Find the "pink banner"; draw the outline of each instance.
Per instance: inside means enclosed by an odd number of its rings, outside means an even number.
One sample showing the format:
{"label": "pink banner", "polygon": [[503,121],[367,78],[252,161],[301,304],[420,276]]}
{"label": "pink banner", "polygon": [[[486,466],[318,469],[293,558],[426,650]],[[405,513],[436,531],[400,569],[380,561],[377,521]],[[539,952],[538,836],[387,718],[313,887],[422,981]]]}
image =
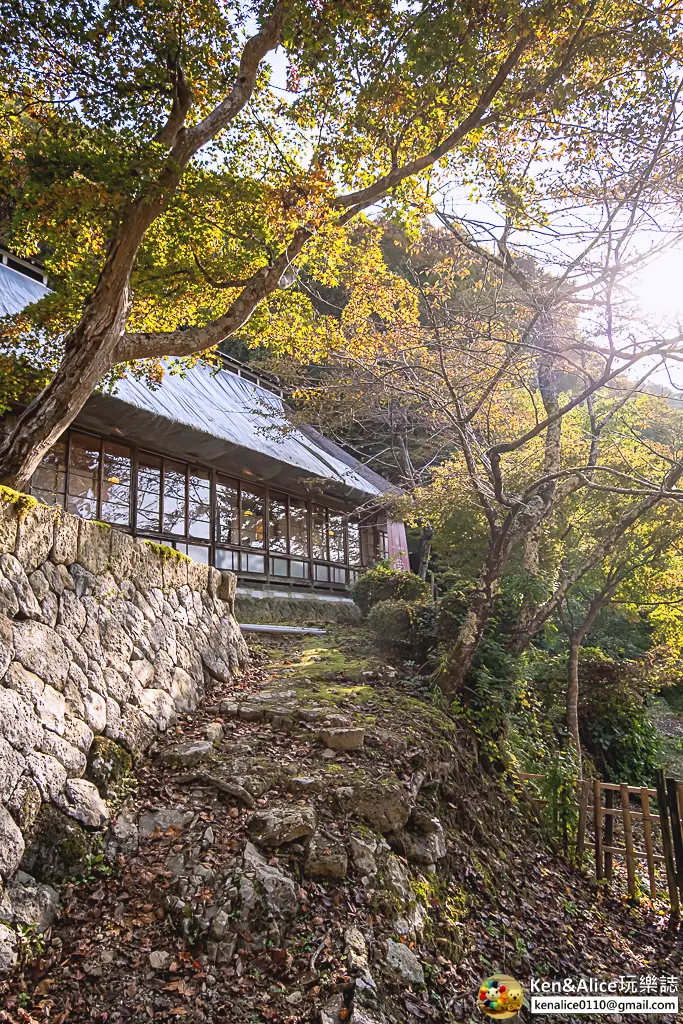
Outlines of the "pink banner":
{"label": "pink banner", "polygon": [[388,555],[393,567],[399,570],[409,571],[410,567],[408,555],[406,533],[404,523],[402,522],[388,521]]}

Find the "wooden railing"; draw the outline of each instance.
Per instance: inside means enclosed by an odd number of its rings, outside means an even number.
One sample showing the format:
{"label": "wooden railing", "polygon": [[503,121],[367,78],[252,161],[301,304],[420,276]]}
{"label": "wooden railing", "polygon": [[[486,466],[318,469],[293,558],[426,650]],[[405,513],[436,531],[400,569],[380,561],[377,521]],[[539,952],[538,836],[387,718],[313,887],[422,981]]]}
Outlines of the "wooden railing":
{"label": "wooden railing", "polygon": [[[583,865],[591,830],[596,880],[611,884],[614,876],[614,856],[625,860],[627,889],[629,897],[637,897],[639,889],[639,865],[645,862],[651,900],[656,899],[660,888],[668,893],[673,919],[679,920],[683,894],[683,782],[665,776],[661,769],[657,774],[655,789],[603,782],[599,780],[579,780],[575,781],[578,818],[576,833],[575,855],[578,866]],[[546,776],[521,772],[518,777],[527,790],[526,783],[540,783]],[[657,876],[657,865],[664,865],[666,883],[663,887]],[[537,806],[547,803],[540,795],[528,793]],[[619,825],[621,846],[615,838],[615,822]],[[643,836],[634,837],[634,825]],[[652,809],[653,800],[656,804],[656,813]],[[592,818],[592,831],[588,825]]]}

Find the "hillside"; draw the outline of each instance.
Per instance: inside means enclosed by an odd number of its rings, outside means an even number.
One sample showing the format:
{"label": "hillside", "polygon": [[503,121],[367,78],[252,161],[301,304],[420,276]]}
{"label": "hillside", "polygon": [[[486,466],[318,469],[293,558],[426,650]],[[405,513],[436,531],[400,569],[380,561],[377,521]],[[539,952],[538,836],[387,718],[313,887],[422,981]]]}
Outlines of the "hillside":
{"label": "hillside", "polygon": [[363,630],[347,630],[316,638],[280,637],[252,645],[253,666],[243,678],[211,692],[195,714],[187,714],[129,774],[129,759],[103,740],[88,773],[111,799],[123,803],[101,849],[55,834],[50,849],[31,850],[34,875],[62,883],[60,916],[43,938],[27,930],[21,963],[0,986],[2,1022],[229,1021],[238,1024],[352,1021],[357,1024],[481,1019],[475,1005],[480,979],[504,967],[525,985],[531,976],[677,974],[681,952],[654,911],[629,909],[552,855],[525,802],[480,765],[472,736],[378,661]]}

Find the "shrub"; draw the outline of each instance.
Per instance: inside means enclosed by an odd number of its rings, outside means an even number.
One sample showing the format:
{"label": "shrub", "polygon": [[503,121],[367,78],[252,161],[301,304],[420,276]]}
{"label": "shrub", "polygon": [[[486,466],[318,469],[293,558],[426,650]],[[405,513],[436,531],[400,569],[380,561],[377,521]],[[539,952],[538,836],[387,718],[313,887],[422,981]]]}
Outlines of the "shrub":
{"label": "shrub", "polygon": [[374,605],[368,615],[367,624],[377,636],[380,647],[387,653],[418,664],[423,665],[427,659],[434,643],[436,609],[433,603],[420,602],[412,603],[401,599],[382,601]]}
{"label": "shrub", "polygon": [[380,563],[367,571],[357,580],[352,589],[351,596],[363,615],[367,615],[371,608],[381,602],[392,601],[427,601],[432,593],[429,584],[413,573],[395,570],[385,563]]}

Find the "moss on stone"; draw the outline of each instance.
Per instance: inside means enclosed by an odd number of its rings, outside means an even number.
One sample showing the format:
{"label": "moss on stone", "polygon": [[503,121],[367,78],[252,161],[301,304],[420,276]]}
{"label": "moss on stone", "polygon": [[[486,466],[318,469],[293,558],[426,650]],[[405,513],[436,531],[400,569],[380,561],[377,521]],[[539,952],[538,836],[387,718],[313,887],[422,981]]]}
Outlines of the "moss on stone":
{"label": "moss on stone", "polygon": [[162,561],[169,561],[173,559],[182,560],[189,562],[193,561],[188,556],[167,545],[159,544],[150,540],[145,540],[144,543],[157,553],[161,557]]}
{"label": "moss on stone", "polygon": [[133,763],[130,753],[113,740],[103,736],[95,736],[89,752],[86,777],[95,784],[103,797],[110,798],[119,794],[125,781],[133,776]]}
{"label": "moss on stone", "polygon": [[22,866],[39,880],[58,884],[72,878],[81,876],[87,869],[91,848],[91,839],[82,827],[76,822],[51,805],[44,804],[26,836],[26,846]]}
{"label": "moss on stone", "polygon": [[0,500],[13,505],[16,511],[18,520],[24,519],[39,503],[35,497],[14,490],[4,485],[0,485]]}

